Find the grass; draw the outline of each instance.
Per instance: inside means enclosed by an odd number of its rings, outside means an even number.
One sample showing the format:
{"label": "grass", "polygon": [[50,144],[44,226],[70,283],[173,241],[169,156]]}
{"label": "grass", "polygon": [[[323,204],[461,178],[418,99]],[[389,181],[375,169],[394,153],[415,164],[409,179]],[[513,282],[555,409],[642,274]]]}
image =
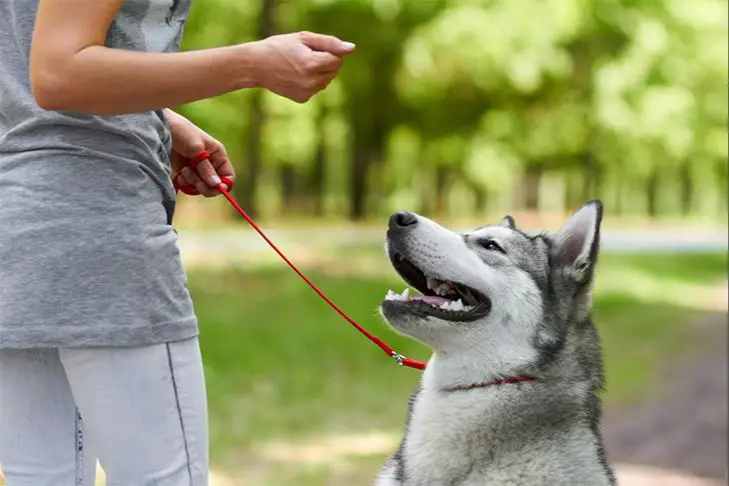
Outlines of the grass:
{"label": "grass", "polygon": [[[190,271],[190,286],[200,321],[208,390],[211,427],[211,453],[214,467],[235,477],[230,484],[252,484],[258,486],[314,486],[367,485],[394,446],[401,431],[408,397],[420,377],[417,371],[398,367],[334,313],[279,261],[262,259],[243,269]],[[655,392],[657,366],[671,356],[692,348],[691,334],[685,324],[708,310],[717,294],[716,283],[727,279],[727,254],[689,255],[606,254],[602,257],[598,275],[594,312],[604,344],[607,381],[606,403],[610,405],[648,398]],[[388,288],[402,289],[403,284],[385,262],[381,248],[367,246],[337,250],[328,248],[303,260],[309,276],[347,312],[399,351],[414,358],[427,359],[427,349],[391,332],[377,316],[376,307]]]}
{"label": "grass", "polygon": [[[397,367],[348,325],[287,269],[281,266],[254,270],[192,271],[190,283],[200,321],[210,403],[213,462],[226,470],[247,471],[256,478],[251,484],[302,485],[342,484],[347,474],[360,469],[369,473],[384,459],[383,453],[363,454],[338,462],[344,471],[333,471],[330,464],[308,460],[308,466],[265,460],[267,446],[275,442],[312,444],[316,437],[339,434],[353,434],[376,430],[396,435],[401,428],[407,398],[420,376],[417,371]],[[605,255],[601,260],[594,310],[604,343],[608,391],[605,398],[609,405],[643,398],[652,392],[655,367],[667,357],[691,346],[684,323],[702,312],[708,291],[727,276],[727,254],[677,255]],[[403,287],[376,248],[353,252],[350,247],[345,255],[334,251],[306,265],[312,278],[346,311],[405,355],[425,360],[429,354],[423,347],[391,332],[376,315],[376,306],[388,288]]]}

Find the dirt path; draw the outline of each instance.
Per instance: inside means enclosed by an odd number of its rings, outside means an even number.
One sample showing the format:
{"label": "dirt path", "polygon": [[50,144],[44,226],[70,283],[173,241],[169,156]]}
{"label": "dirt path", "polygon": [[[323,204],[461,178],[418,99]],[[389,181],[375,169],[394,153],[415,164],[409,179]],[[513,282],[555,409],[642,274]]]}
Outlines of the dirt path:
{"label": "dirt path", "polygon": [[[716,484],[727,484],[727,314],[714,315],[695,324],[705,342],[698,350],[667,365],[664,370],[665,390],[661,398],[647,403],[615,410],[607,410],[603,422],[603,428],[610,461],[614,463],[626,463],[684,472],[703,477],[723,480]],[[662,481],[665,485],[674,483]],[[634,484],[649,484],[644,482]]]}

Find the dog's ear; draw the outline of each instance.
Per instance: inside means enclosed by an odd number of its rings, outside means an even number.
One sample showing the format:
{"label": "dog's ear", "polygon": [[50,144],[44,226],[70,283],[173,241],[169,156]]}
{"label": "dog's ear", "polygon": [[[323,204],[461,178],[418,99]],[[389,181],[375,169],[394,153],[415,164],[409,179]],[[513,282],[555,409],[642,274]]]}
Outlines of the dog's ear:
{"label": "dog's ear", "polygon": [[506,215],[502,220],[500,224],[501,226],[514,230],[516,229],[516,225],[515,221],[513,217],[509,215]]}
{"label": "dog's ear", "polygon": [[553,236],[552,256],[554,264],[568,270],[570,275],[578,281],[584,282],[590,278],[597,260],[600,240],[600,228],[602,217],[602,205],[600,201],[594,200],[587,203],[572,216]]}

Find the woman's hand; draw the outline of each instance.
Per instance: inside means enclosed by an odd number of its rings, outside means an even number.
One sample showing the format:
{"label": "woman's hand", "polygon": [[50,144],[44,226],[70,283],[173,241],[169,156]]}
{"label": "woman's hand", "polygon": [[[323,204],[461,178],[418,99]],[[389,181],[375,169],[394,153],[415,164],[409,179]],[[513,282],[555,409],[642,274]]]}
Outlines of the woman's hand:
{"label": "woman's hand", "polygon": [[354,44],[342,41],[336,37],[308,32],[301,32],[294,34],[282,34],[269,37],[253,44],[261,50],[258,78],[261,87],[299,103],[304,103],[317,93],[327,87],[337,75],[342,65],[345,56],[351,54],[355,48]]}
{"label": "woman's hand", "polygon": [[[225,177],[235,183],[235,172],[223,144],[218,141],[184,117],[166,108],[165,115],[169,123],[172,140],[171,163],[173,180],[177,180],[178,184],[195,188],[200,194],[206,197],[212,197],[221,194],[217,187],[221,182],[221,177]],[[190,160],[204,151],[210,154],[209,158],[199,163],[194,171],[188,165]],[[231,189],[225,185],[226,189]]]}

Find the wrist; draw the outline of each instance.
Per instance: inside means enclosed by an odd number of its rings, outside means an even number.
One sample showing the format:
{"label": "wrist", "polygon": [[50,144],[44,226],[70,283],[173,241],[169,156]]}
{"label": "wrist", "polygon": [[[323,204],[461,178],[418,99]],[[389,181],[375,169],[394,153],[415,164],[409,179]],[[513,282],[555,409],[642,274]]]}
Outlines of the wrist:
{"label": "wrist", "polygon": [[188,120],[181,115],[169,108],[164,108],[163,113],[171,134],[174,135],[181,122]]}
{"label": "wrist", "polygon": [[265,47],[260,41],[254,41],[229,47],[233,58],[226,61],[229,73],[232,67],[233,74],[232,81],[234,90],[261,87],[264,81]]}
{"label": "wrist", "polygon": [[171,124],[174,120],[175,122],[176,117],[180,116],[180,115],[176,113],[176,112],[169,108],[164,108],[162,111],[164,116],[168,123],[169,124]]}

